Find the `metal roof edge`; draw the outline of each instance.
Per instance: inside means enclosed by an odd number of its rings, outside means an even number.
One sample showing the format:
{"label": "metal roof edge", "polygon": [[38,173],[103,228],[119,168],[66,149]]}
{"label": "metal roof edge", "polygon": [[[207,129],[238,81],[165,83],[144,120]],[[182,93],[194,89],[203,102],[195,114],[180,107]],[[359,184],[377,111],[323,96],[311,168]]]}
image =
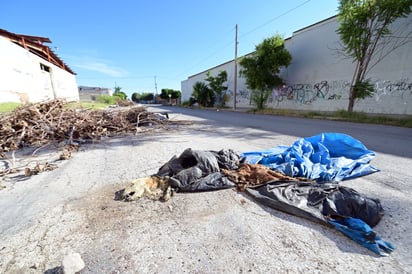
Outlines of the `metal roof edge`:
{"label": "metal roof edge", "polygon": [[6,30],[0,28],[0,36],[4,37],[8,39],[18,45],[28,50],[32,53],[47,61],[72,74],[75,75],[77,74],[66,64],[64,62],[51,48],[42,43],[51,43],[50,39],[46,37],[35,36],[18,34],[10,32]]}

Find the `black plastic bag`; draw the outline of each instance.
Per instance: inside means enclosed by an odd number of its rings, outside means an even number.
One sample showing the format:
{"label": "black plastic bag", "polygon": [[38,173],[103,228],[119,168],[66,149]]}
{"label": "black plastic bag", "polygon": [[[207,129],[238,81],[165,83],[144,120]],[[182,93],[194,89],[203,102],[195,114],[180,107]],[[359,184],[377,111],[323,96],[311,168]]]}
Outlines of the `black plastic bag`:
{"label": "black plastic bag", "polygon": [[171,186],[179,191],[188,192],[201,191],[216,190],[220,189],[231,188],[236,185],[220,173],[220,167],[224,167],[237,168],[236,162],[239,157],[237,154],[230,150],[222,150],[218,152],[212,151],[207,151],[193,150],[188,148],[178,157],[175,156],[171,159],[158,170],[157,175],[163,177],[167,176],[170,177],[169,182]]}
{"label": "black plastic bag", "polygon": [[333,182],[329,183],[315,183],[295,181],[276,181],[254,188],[247,188],[246,192],[254,198],[266,206],[317,222],[328,224],[328,217],[336,219],[350,217],[360,219],[372,227],[380,221],[383,216],[383,209],[379,200],[366,197],[363,196],[351,188],[345,187]]}

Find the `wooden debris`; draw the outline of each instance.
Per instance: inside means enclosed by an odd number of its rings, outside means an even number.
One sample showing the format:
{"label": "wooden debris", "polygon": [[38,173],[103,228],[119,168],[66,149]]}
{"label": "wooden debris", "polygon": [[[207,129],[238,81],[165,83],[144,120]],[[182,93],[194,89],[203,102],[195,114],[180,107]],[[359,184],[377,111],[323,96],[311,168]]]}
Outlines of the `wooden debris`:
{"label": "wooden debris", "polygon": [[53,170],[57,168],[57,165],[53,164],[50,164],[47,162],[43,164],[38,163],[32,168],[26,167],[25,170],[25,176],[27,177],[38,174],[45,171],[49,171]]}
{"label": "wooden debris", "polygon": [[67,144],[62,152],[59,157],[59,160],[67,160],[72,157],[72,152],[74,152],[78,151],[79,147],[79,145],[75,144]]}
{"label": "wooden debris", "polygon": [[143,107],[132,106],[105,110],[73,109],[67,109],[65,101],[57,99],[40,103],[26,105],[18,108],[9,114],[0,117],[0,153],[11,151],[27,146],[40,146],[54,142],[58,143],[64,141],[71,144],[88,140],[121,135],[126,134],[135,134],[142,131],[137,128],[145,127],[164,126],[171,123],[168,119],[161,119],[154,113],[149,112]]}
{"label": "wooden debris", "polygon": [[46,163],[38,164],[34,167],[16,167],[14,154],[18,150],[25,147],[38,147],[34,150],[33,155],[39,150],[53,144],[60,146],[64,143],[64,148],[58,159],[65,160],[71,158],[73,152],[77,151],[80,144],[90,140],[130,134],[136,134],[155,129],[166,128],[170,125],[187,124],[187,121],[172,121],[156,113],[149,112],[143,107],[139,107],[135,105],[104,109],[106,110],[74,109],[68,108],[66,102],[60,99],[25,105],[6,115],[0,115],[0,157],[6,164],[6,168],[0,170],[0,177],[13,173],[18,172],[23,168],[27,177],[45,171],[54,169],[54,165]]}

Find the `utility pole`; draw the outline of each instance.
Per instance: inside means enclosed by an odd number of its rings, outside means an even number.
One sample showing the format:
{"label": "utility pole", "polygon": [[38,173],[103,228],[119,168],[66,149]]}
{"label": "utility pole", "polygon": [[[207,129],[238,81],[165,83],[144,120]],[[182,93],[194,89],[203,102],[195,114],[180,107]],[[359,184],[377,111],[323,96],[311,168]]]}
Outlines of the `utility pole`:
{"label": "utility pole", "polygon": [[238,26],[236,23],[235,45],[235,50],[234,67],[234,94],[233,101],[234,99],[233,105],[233,109],[236,110],[236,103],[237,97],[236,99],[237,89],[237,57],[238,39]]}
{"label": "utility pole", "polygon": [[156,104],[157,90],[157,85],[156,76],[154,76],[155,88],[155,93],[154,100]]}

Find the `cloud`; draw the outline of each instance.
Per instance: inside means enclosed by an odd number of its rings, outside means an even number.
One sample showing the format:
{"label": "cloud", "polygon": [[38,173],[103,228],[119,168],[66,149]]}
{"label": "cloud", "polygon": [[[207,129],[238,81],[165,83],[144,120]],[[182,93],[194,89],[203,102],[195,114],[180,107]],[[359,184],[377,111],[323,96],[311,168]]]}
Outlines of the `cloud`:
{"label": "cloud", "polygon": [[116,67],[112,67],[102,62],[96,61],[85,61],[87,62],[82,62],[72,65],[75,67],[81,68],[87,70],[98,72],[106,75],[112,77],[124,77],[128,75],[128,71],[125,70],[121,68]]}

